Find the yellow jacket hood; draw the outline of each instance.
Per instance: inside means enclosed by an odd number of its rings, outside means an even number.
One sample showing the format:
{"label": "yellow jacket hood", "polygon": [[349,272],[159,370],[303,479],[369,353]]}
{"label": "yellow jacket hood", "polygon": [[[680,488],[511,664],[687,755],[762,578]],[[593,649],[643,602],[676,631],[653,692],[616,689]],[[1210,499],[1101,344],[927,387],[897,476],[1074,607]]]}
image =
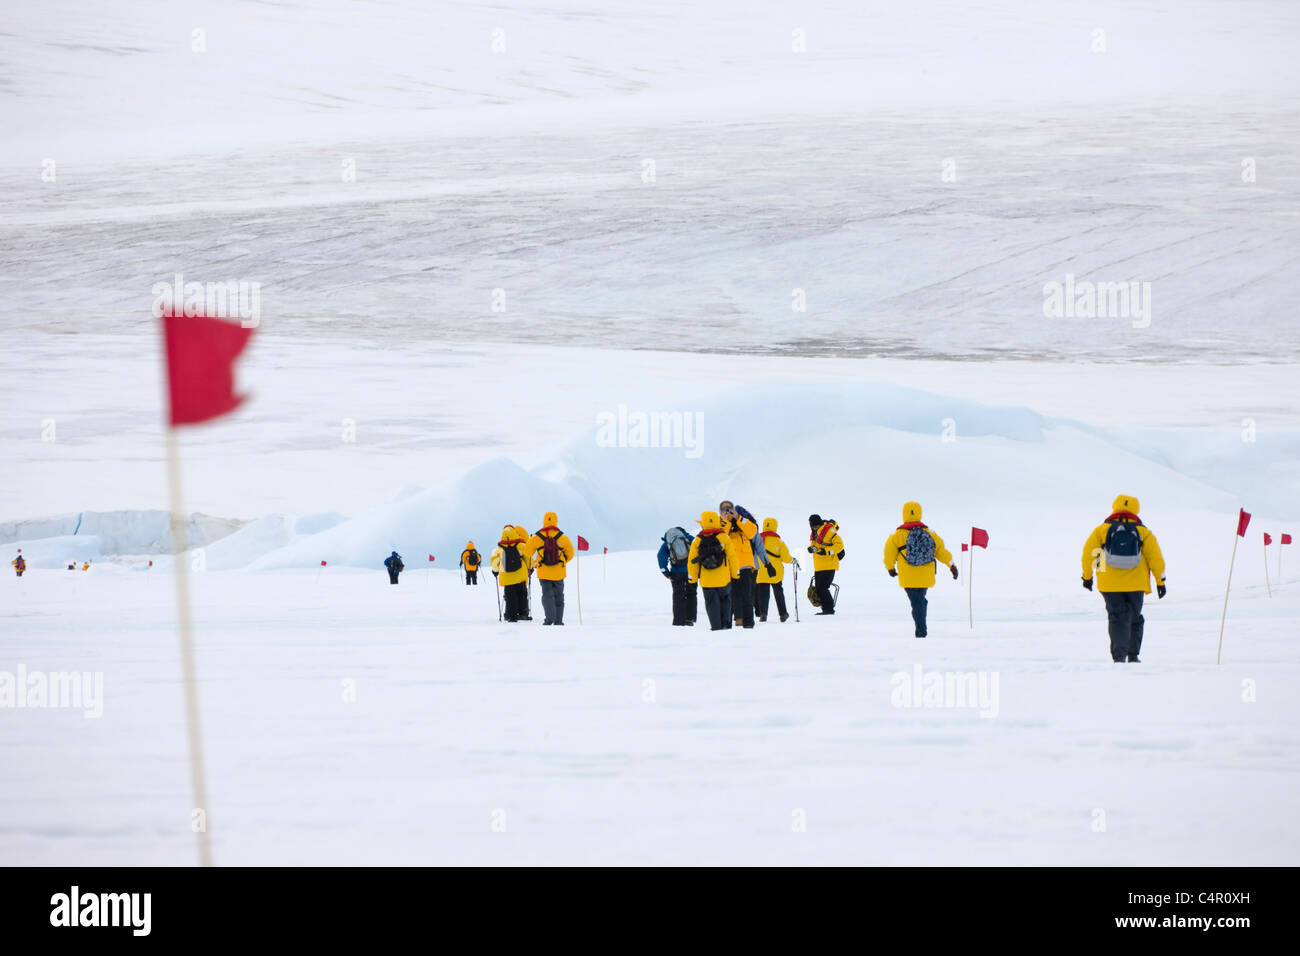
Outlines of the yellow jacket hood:
{"label": "yellow jacket hood", "polygon": [[556,512],[547,512],[545,513],[543,521],[543,527],[558,527],[558,518]]}
{"label": "yellow jacket hood", "polygon": [[698,522],[703,529],[721,529],[721,519],[718,513],[714,511],[702,511]]}
{"label": "yellow jacket hood", "polygon": [[763,520],[762,529],[765,532],[776,532],[778,528],[778,523],[776,519],[770,517]]}
{"label": "yellow jacket hood", "polygon": [[903,506],[902,513],[904,523],[913,522],[920,522],[922,519],[922,509],[919,503],[912,501],[907,503]]}
{"label": "yellow jacket hood", "polygon": [[1138,498],[1130,495],[1120,495],[1114,501],[1112,507],[1112,512],[1119,512],[1123,511],[1135,514],[1139,514],[1140,507]]}

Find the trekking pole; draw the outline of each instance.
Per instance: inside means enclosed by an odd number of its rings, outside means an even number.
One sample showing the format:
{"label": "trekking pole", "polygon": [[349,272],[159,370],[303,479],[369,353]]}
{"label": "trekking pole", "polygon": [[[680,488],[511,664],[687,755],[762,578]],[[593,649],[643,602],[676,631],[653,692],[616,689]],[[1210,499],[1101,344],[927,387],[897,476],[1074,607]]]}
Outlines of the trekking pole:
{"label": "trekking pole", "polygon": [[502,622],[502,615],[501,600],[499,580],[498,576],[494,574],[494,582],[496,585],[496,595],[498,607],[498,621]]}
{"label": "trekking pole", "polygon": [[794,564],[794,623],[800,623],[800,562],[795,561]]}

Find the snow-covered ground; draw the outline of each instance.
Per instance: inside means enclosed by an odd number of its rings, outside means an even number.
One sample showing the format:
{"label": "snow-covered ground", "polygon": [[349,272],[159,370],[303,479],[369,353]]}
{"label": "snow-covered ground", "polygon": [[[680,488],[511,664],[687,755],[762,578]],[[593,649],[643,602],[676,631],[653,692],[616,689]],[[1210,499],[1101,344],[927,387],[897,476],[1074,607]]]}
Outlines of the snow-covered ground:
{"label": "snow-covered ground", "polygon": [[[633,862],[1295,864],[1300,753],[1300,551],[1264,552],[1260,533],[1300,532],[1300,329],[1293,302],[1299,263],[1300,8],[1289,2],[862,4],[568,2],[234,4],[56,1],[0,12],[0,548],[0,672],[102,674],[101,712],[0,707],[0,861],[25,863],[193,862],[163,450],[156,282],[260,282],[260,326],[237,371],[250,402],[181,440],[194,604],[214,847],[218,863]],[[670,627],[656,539],[726,496],[778,520],[796,545],[812,510],[839,519],[847,548],[840,615],[719,634]],[[486,552],[505,520],[534,528],[554,508],[564,529],[612,552],[582,559],[583,623],[572,584],[566,628],[498,625],[493,590],[464,588],[448,570],[470,537]],[[1100,598],[1079,588],[1080,545],[1120,493],[1137,495],[1169,561],[1169,597],[1149,603],[1142,665],[1110,664]],[[987,529],[967,625],[968,573],[933,590],[931,638],[913,640],[904,597],[880,565],[880,547],[911,497],[954,551],[973,524]],[[1048,317],[1046,284],[1149,282],[1151,310],[1144,316]],[[971,673],[988,698],[976,707],[904,707],[900,680]],[[670,448],[640,448],[602,420],[675,413],[690,429]],[[1256,516],[1238,551],[1221,666],[1214,663],[1232,530],[1240,506]],[[412,569],[390,588],[378,564],[395,547]],[[20,546],[33,569],[19,581],[6,566]]]}
{"label": "snow-covered ground", "polygon": [[[465,588],[453,574],[412,571],[395,589],[377,572],[209,573],[196,581],[200,676],[214,851],[217,863],[671,863],[1292,864],[1296,858],[1297,663],[1294,645],[1300,574],[1270,600],[1256,586],[1236,590],[1222,667],[1214,664],[1219,594],[1195,594],[1174,571],[1170,598],[1149,610],[1144,664],[1116,666],[1107,659],[1100,601],[1065,580],[1008,608],[977,603],[976,630],[968,630],[962,590],[949,580],[933,592],[931,639],[914,640],[902,592],[877,569],[846,585],[837,619],[809,618],[719,634],[668,625],[666,584],[651,569],[652,555],[626,553],[582,562],[583,626],[571,592],[566,628],[498,624],[492,587]],[[41,571],[2,583],[8,668],[103,671],[103,716],[87,720],[80,710],[5,711],[0,853],[9,864],[190,863],[194,856],[170,579],[165,575]],[[900,678],[921,673],[977,673],[987,682],[984,707],[895,707]],[[867,565],[882,534],[848,547]],[[1003,540],[981,560],[991,569],[1008,560]]]}

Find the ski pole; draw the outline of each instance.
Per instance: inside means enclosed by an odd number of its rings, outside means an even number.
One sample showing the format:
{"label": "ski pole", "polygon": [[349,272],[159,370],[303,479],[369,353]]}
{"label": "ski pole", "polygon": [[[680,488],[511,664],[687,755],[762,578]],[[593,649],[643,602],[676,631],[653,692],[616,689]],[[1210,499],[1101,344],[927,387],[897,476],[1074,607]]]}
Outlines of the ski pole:
{"label": "ski pole", "polygon": [[494,582],[496,585],[496,595],[498,607],[498,621],[502,622],[502,615],[501,600],[499,580],[498,576],[494,573]]}
{"label": "ski pole", "polygon": [[795,608],[796,623],[799,623],[799,600],[798,577],[799,565],[796,559],[794,562],[794,587],[792,596]]}

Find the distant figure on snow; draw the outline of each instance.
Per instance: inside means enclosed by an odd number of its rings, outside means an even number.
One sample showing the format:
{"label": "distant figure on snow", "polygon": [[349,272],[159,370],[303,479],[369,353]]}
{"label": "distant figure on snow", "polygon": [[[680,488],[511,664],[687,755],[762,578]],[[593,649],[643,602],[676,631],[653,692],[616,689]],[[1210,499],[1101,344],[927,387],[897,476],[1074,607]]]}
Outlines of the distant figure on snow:
{"label": "distant figure on snow", "polygon": [[1094,573],[1106,607],[1112,660],[1116,662],[1138,662],[1144,631],[1143,604],[1145,595],[1150,593],[1150,577],[1155,576],[1158,599],[1166,596],[1165,563],[1155,535],[1142,523],[1138,515],[1140,501],[1135,497],[1121,494],[1113,503],[1111,515],[1090,534],[1083,547],[1082,558],[1083,588],[1093,590]]}
{"label": "distant figure on snow", "polygon": [[844,559],[845,553],[843,542],[838,533],[838,524],[817,514],[809,515],[810,541],[807,552],[814,555],[814,580],[810,588],[810,601],[814,596],[813,604],[820,608],[819,615],[829,615],[835,613],[835,600],[830,590],[840,561]]}
{"label": "distant figure on snow", "polygon": [[394,550],[389,557],[384,560],[384,565],[387,569],[391,585],[395,585],[399,583],[399,575],[404,568],[404,564],[399,554]]}
{"label": "distant figure on snow", "polygon": [[475,547],[473,540],[467,542],[466,549],[461,553],[459,565],[465,570],[466,580],[466,585],[477,585],[477,570],[481,564],[481,558]]}
{"label": "distant figure on snow", "polygon": [[15,568],[16,576],[21,578],[26,569],[26,561],[20,552],[15,559],[10,564]]}
{"label": "distant figure on snow", "polygon": [[696,585],[687,572],[691,547],[694,537],[679,526],[668,529],[662,537],[657,559],[661,573],[670,581],[672,588],[672,626],[694,626],[696,618],[698,605]]}
{"label": "distant figure on snow", "polygon": [[763,520],[763,530],[760,534],[765,560],[758,570],[756,579],[757,589],[755,602],[757,618],[760,622],[766,622],[771,598],[774,594],[780,622],[785,622],[789,617],[783,589],[784,566],[794,561],[787,547],[777,531],[778,523],[775,518],[768,517]]}
{"label": "distant figure on snow", "polygon": [[717,512],[703,511],[700,517],[701,530],[691,544],[688,561],[688,578],[692,584],[698,583],[702,589],[706,613],[713,631],[733,628],[732,594],[733,582],[740,577],[740,569],[735,554],[731,536],[723,530],[721,518]]}
{"label": "distant figure on snow", "polygon": [[889,575],[898,579],[910,602],[916,638],[925,638],[927,634],[927,590],[935,585],[937,561],[947,565],[954,580],[958,578],[958,570],[941,538],[923,523],[921,504],[908,501],[902,508],[903,522],[885,542],[883,560]]}
{"label": "distant figure on snow", "polygon": [[525,549],[527,542],[520,526],[504,525],[502,536],[490,558],[490,566],[503,591],[505,604],[504,621],[515,622],[528,619],[528,609],[527,590],[530,572],[529,564],[530,556]]}
{"label": "distant figure on snow", "polygon": [[541,591],[541,597],[544,614],[543,625],[563,625],[564,599],[564,588],[567,563],[573,559],[575,553],[571,540],[558,528],[556,512],[546,512],[543,525],[528,541],[528,547],[533,555]]}

